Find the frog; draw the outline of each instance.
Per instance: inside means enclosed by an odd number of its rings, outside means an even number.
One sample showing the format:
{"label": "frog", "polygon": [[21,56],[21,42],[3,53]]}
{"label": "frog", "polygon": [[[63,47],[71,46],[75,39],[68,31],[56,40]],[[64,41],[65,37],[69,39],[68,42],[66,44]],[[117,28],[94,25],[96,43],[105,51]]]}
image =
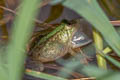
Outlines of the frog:
{"label": "frog", "polygon": [[[37,65],[40,65],[38,66],[39,68],[41,64],[42,66],[43,67],[43,65],[42,64],[47,62],[51,62],[63,57],[64,56],[68,54],[68,53],[74,56],[75,54],[76,56],[76,54],[73,49],[76,48],[84,46],[92,42],[92,40],[83,32],[81,30],[77,21],[79,20],[73,20],[65,24],[65,26],[59,31],[54,35],[52,36],[46,41],[40,45],[35,48],[32,49],[34,49],[31,53],[31,57],[33,61],[37,62]],[[31,41],[35,41],[36,38],[35,38]],[[41,71],[45,70],[42,67],[42,70]],[[39,39],[38,36],[37,38]]]}

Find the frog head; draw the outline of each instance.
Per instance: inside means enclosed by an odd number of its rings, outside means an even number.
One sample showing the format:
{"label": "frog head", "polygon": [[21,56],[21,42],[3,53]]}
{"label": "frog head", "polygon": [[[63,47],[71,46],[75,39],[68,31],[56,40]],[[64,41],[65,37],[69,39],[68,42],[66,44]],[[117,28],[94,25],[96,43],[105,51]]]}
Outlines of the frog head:
{"label": "frog head", "polygon": [[[70,22],[73,22],[71,23],[76,25],[72,26],[76,28],[76,29],[73,35],[72,34],[71,44],[73,48],[76,48],[84,46],[92,42],[92,39],[89,38],[87,34],[86,35],[82,29],[82,28],[86,26],[83,25],[83,20],[79,19],[75,20]],[[88,25],[87,27],[89,27]],[[89,23],[88,22],[88,24],[89,24]]]}
{"label": "frog head", "polygon": [[84,33],[78,30],[77,30],[73,36],[71,42],[73,48],[76,48],[81,47],[88,44],[92,42],[92,39],[91,39]]}

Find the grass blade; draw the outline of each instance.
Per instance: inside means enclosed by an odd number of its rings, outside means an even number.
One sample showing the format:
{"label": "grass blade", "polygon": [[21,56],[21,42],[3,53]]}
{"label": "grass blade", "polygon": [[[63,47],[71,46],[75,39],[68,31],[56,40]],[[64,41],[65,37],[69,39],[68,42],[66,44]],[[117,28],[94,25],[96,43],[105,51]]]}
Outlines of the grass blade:
{"label": "grass blade", "polygon": [[30,35],[33,25],[33,20],[36,14],[37,7],[40,0],[22,0],[22,4],[21,4],[22,6],[20,10],[19,11],[19,15],[17,16],[13,26],[11,39],[9,43],[8,48],[6,54],[7,52],[8,67],[9,73],[8,71],[9,75],[8,73],[9,77],[9,80],[21,80],[22,76],[23,76],[24,68],[24,61],[26,56],[25,51],[26,44],[28,40],[29,36],[30,37],[29,33]]}
{"label": "grass blade", "polygon": [[27,69],[26,72],[26,74],[36,77],[45,79],[50,80],[68,80],[63,78],[50,75],[44,73],[31,70]]}
{"label": "grass blade", "polygon": [[[116,53],[120,56],[120,38],[116,31],[110,23],[108,19],[99,6],[96,0],[79,0],[81,1],[77,0],[66,0],[63,4],[68,7],[74,10],[78,13],[80,14],[92,24],[93,24],[93,27],[99,31],[102,35],[108,44],[113,48]],[[75,4],[72,4],[73,3]]]}
{"label": "grass blade", "polygon": [[[103,41],[101,35],[100,36],[99,32],[97,32],[94,28],[93,30],[93,34],[95,45],[96,48],[100,50],[103,50]],[[107,69],[107,67],[106,60],[104,58],[104,56],[103,58],[100,54],[99,56],[100,52],[99,54],[96,54],[97,62],[97,63],[100,68]],[[98,53],[97,51],[96,49],[96,53]]]}

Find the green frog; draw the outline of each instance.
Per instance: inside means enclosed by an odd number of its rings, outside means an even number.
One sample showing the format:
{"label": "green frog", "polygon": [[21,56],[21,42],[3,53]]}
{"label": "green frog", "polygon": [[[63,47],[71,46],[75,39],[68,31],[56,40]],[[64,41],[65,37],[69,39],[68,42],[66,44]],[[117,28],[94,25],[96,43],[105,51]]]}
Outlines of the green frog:
{"label": "green frog", "polygon": [[[65,25],[63,28],[54,35],[51,37],[46,41],[41,44],[35,48],[34,47],[30,49],[29,53],[32,49],[31,56],[32,60],[37,62],[40,63],[48,62],[53,61],[62,57],[68,53],[72,54],[70,55],[75,55],[75,53],[73,49],[76,48],[81,47],[85,45],[86,45],[92,41],[89,37],[82,32],[78,23],[77,20],[76,21],[72,21],[66,24]],[[34,38],[34,40],[32,40],[33,42],[38,38]]]}

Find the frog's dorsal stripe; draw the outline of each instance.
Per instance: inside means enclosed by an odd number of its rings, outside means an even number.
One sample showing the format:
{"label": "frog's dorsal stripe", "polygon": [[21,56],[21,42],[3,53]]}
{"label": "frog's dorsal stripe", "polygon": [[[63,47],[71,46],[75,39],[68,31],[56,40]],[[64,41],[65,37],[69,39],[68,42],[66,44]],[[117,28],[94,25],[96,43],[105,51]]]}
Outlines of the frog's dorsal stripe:
{"label": "frog's dorsal stripe", "polygon": [[31,51],[31,54],[34,50],[34,49],[42,43],[44,42],[54,35],[59,31],[63,29],[64,28],[66,24],[65,23],[61,23],[60,25],[55,28],[57,29],[55,29],[47,35],[40,39],[38,42]]}
{"label": "frog's dorsal stripe", "polygon": [[63,29],[65,27],[65,23],[63,23],[57,27],[55,28],[57,29],[55,29],[47,35],[40,39],[40,40],[37,45],[39,45],[47,40],[54,35],[59,31]]}

